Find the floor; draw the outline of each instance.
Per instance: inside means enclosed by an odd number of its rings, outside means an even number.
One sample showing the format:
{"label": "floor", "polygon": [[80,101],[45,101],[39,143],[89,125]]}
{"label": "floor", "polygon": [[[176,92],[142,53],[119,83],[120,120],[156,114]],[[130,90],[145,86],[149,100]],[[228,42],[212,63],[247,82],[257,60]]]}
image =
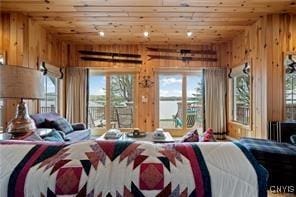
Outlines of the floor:
{"label": "floor", "polygon": [[296,194],[291,194],[287,193],[281,194],[283,193],[278,194],[270,192],[268,192],[268,197],[296,197]]}

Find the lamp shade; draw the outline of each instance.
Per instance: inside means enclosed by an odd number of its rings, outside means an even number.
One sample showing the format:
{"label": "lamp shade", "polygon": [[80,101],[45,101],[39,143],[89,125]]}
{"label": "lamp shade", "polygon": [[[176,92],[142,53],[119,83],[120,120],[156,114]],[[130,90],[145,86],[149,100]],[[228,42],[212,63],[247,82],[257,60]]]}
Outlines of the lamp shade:
{"label": "lamp shade", "polygon": [[35,99],[39,99],[43,98],[43,76],[41,72],[40,71],[20,66],[4,65],[5,66],[0,66],[0,98],[12,98]]}

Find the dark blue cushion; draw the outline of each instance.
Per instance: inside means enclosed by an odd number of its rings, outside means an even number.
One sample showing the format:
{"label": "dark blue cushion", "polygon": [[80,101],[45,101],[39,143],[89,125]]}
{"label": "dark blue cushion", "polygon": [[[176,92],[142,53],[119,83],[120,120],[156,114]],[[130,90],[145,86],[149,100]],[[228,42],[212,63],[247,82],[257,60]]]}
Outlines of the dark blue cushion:
{"label": "dark blue cushion", "polygon": [[74,130],[70,123],[64,118],[60,117],[62,118],[56,119],[58,120],[51,121],[52,127],[56,129],[57,130],[62,131],[66,134],[70,133]]}

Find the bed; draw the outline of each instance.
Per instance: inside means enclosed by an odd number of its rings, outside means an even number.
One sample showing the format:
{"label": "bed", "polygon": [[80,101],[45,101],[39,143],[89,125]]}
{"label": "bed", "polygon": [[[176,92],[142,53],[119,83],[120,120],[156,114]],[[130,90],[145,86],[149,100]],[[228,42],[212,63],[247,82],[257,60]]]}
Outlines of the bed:
{"label": "bed", "polygon": [[186,143],[154,144],[149,142],[115,141],[104,140],[100,141],[91,140],[67,145],[61,144],[34,142],[6,141],[0,142],[0,170],[0,196],[18,196],[96,196],[196,196],[207,197],[211,196],[244,197],[266,196],[267,171],[257,162],[247,149],[238,143],[228,142]]}
{"label": "bed", "polygon": [[249,138],[241,138],[239,142],[249,150],[254,156],[259,163],[267,169],[269,173],[269,177],[268,184],[270,186],[292,186],[296,189],[296,177],[295,179],[296,171],[296,146],[288,143],[283,143],[275,142],[270,140]]}

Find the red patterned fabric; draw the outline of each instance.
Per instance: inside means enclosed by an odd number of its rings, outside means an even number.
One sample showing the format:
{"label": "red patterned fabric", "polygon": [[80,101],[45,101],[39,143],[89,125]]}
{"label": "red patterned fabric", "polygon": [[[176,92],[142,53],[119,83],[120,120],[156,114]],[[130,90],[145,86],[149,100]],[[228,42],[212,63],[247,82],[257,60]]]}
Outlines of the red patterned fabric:
{"label": "red patterned fabric", "polygon": [[209,128],[204,132],[203,136],[200,141],[203,142],[214,142],[215,140],[214,136],[213,129]]}
{"label": "red patterned fabric", "polygon": [[[1,160],[5,163],[3,168],[5,176],[0,192],[0,196],[20,197],[25,196],[198,196],[202,197],[219,196],[229,196],[228,194],[237,191],[237,187],[241,187],[240,191],[248,191],[250,196],[256,196],[258,186],[256,182],[255,171],[250,162],[238,167],[236,163],[230,162],[239,159],[246,159],[246,157],[234,143],[186,143],[154,144],[147,142],[117,141],[85,141],[80,143],[58,146],[54,145],[10,144],[0,144],[3,152]],[[222,180],[229,184],[213,184],[212,180]],[[224,154],[224,150],[232,151],[233,154]],[[264,180],[264,176],[258,176]],[[211,168],[207,169],[209,163]],[[221,168],[221,172],[216,170]]]}
{"label": "red patterned fabric", "polygon": [[199,140],[199,135],[197,129],[187,132],[187,134],[183,137],[182,142],[198,142]]}
{"label": "red patterned fabric", "polygon": [[152,163],[142,163],[140,167],[140,189],[143,190],[160,190],[164,188],[164,181],[163,166],[162,164]]}
{"label": "red patterned fabric", "polygon": [[70,168],[61,168],[58,173],[56,181],[56,188],[55,190],[56,194],[61,195],[65,195],[76,194],[79,190],[79,183],[81,175],[82,169],[82,167],[72,167]]}

